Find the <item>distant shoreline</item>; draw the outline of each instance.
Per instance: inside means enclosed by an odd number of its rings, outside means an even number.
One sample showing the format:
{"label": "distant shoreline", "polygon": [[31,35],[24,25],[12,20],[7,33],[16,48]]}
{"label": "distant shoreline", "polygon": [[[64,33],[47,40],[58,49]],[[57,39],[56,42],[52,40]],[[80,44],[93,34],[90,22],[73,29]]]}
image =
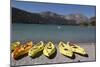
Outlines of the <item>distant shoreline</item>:
{"label": "distant shoreline", "polygon": [[[37,25],[51,25],[64,26],[76,26],[85,27],[89,27],[87,26],[92,27],[90,26],[97,27],[94,25],[69,25],[71,24],[67,25],[63,24],[62,25],[58,24],[34,24]],[[12,25],[15,24],[27,24],[25,25],[29,24],[29,25],[33,23],[12,23]]]}

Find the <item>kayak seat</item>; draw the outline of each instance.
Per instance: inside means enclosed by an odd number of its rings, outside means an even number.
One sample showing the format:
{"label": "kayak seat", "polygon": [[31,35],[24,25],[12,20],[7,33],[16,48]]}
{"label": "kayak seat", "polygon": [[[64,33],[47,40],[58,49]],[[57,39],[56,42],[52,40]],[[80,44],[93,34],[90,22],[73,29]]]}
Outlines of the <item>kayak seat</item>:
{"label": "kayak seat", "polygon": [[73,48],[78,48],[75,46],[73,46]]}
{"label": "kayak seat", "polygon": [[64,48],[64,50],[69,50],[65,48]]}
{"label": "kayak seat", "polygon": [[62,47],[64,47],[63,43],[62,45],[61,43]]}
{"label": "kayak seat", "polygon": [[51,43],[50,43],[47,48],[50,49],[52,49],[52,47]]}
{"label": "kayak seat", "polygon": [[49,49],[53,49],[51,47],[47,47]]}
{"label": "kayak seat", "polygon": [[77,48],[74,44],[70,43],[68,44],[74,48]]}

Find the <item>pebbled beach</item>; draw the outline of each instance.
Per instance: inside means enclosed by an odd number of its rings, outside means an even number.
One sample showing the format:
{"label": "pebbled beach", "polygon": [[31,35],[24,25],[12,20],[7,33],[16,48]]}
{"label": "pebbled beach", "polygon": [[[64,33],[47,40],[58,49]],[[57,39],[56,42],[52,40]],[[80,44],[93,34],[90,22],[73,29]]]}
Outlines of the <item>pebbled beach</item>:
{"label": "pebbled beach", "polygon": [[79,46],[83,47],[86,51],[88,55],[88,57],[83,56],[76,54],[75,55],[75,59],[73,59],[63,56],[59,51],[57,45],[55,45],[57,49],[57,53],[55,57],[51,59],[50,59],[46,57],[42,54],[40,54],[42,55],[36,58],[31,58],[28,56],[22,58],[18,60],[14,60],[11,55],[10,53],[10,55],[11,59],[10,57],[11,66],[25,65],[36,65],[45,64],[49,64],[62,63],[66,63],[79,62],[83,62],[96,61],[96,50],[95,52],[96,48],[96,43],[78,43]]}

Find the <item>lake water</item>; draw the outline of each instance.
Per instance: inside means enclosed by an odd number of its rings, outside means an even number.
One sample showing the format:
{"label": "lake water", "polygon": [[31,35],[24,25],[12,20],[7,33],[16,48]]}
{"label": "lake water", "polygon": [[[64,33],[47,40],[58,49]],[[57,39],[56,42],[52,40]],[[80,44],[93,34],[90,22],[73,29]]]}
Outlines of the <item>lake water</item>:
{"label": "lake water", "polygon": [[67,41],[76,42],[80,42],[84,43],[82,42],[89,43],[94,43],[96,42],[95,38],[96,40],[95,36],[96,38],[96,30],[95,26],[84,27],[80,26],[72,26],[60,25],[62,26],[54,25],[45,25],[41,24],[43,25],[39,24],[12,24],[11,39],[11,41],[22,40],[29,40],[27,39],[31,40],[35,40],[36,41],[40,40],[49,41],[47,40],[52,41]]}

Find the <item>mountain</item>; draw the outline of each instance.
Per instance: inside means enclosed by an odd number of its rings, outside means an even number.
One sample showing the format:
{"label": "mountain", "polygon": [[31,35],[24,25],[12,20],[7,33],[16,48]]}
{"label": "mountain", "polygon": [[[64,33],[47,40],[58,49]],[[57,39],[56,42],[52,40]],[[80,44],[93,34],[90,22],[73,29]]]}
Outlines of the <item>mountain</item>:
{"label": "mountain", "polygon": [[85,16],[81,14],[70,14],[66,16],[65,15],[65,19],[70,20],[75,20],[76,22],[76,24],[85,23],[87,23],[89,21],[88,17]]}
{"label": "mountain", "polygon": [[85,16],[81,14],[76,14],[62,15],[52,12],[49,11],[37,13],[33,13],[29,12],[16,8],[12,7],[12,23],[20,23],[35,24],[51,24],[66,25],[79,25],[81,23],[88,23],[89,21],[88,17]]}
{"label": "mountain", "polygon": [[41,20],[43,21],[41,16],[39,15],[41,14],[34,13],[30,13],[23,10],[21,10],[16,8],[12,8],[12,23],[29,23],[27,24],[34,23],[39,23],[40,19]]}
{"label": "mountain", "polygon": [[91,22],[95,21],[96,23],[96,17],[94,16],[90,18],[90,22]]}
{"label": "mountain", "polygon": [[51,24],[67,24],[68,20],[64,19],[62,15],[61,15],[48,11],[39,13],[45,20],[48,20],[44,23]]}
{"label": "mountain", "polygon": [[96,17],[94,16],[95,17],[91,17],[90,20],[90,25],[95,26],[96,26]]}

